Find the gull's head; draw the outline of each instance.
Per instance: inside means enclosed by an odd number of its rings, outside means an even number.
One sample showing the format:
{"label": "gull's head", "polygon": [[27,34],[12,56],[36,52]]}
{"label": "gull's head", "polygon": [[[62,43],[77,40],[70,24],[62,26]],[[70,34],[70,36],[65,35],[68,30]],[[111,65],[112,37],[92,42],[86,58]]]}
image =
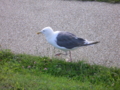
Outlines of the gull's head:
{"label": "gull's head", "polygon": [[50,27],[46,27],[44,28],[39,32],[36,34],[40,34],[41,33],[45,35],[45,36],[49,36],[49,35],[53,34],[53,29]]}

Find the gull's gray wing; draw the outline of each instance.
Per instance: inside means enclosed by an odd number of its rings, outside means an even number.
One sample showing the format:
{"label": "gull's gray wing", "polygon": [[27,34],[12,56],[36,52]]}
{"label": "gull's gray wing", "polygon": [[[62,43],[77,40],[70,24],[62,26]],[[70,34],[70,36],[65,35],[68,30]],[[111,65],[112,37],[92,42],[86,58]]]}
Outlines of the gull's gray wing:
{"label": "gull's gray wing", "polygon": [[74,34],[67,32],[60,32],[57,37],[57,41],[56,41],[59,46],[64,47],[68,49],[71,49],[75,47],[84,46],[85,40],[81,38],[77,38]]}

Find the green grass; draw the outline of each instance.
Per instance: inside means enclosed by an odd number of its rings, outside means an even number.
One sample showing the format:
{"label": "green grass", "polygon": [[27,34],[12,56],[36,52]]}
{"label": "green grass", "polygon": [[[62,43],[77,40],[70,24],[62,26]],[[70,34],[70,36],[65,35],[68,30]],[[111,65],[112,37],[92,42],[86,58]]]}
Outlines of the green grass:
{"label": "green grass", "polygon": [[29,55],[23,54],[15,54],[11,52],[9,51],[11,50],[1,50],[0,53],[0,90],[119,90],[120,86],[120,69],[118,68],[108,68],[103,66],[95,65],[91,65],[86,63],[82,61],[74,63],[68,62],[66,62],[62,60],[54,59],[56,58],[51,59],[47,57],[42,57]]}

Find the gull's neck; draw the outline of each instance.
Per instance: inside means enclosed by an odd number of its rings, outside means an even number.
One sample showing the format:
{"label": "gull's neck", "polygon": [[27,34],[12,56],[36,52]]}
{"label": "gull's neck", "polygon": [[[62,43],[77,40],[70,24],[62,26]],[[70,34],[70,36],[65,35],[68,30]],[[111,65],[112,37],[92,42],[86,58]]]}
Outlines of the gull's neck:
{"label": "gull's neck", "polygon": [[53,37],[55,32],[54,31],[48,34],[45,34],[46,39],[48,39],[52,38],[52,35]]}

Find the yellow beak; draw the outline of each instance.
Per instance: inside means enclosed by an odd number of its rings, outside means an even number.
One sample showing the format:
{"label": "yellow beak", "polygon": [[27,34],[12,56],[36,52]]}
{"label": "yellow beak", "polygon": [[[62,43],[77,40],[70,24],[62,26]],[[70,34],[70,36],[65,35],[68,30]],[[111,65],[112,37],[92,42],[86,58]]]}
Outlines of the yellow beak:
{"label": "yellow beak", "polygon": [[37,32],[37,34],[40,34],[40,32]]}

